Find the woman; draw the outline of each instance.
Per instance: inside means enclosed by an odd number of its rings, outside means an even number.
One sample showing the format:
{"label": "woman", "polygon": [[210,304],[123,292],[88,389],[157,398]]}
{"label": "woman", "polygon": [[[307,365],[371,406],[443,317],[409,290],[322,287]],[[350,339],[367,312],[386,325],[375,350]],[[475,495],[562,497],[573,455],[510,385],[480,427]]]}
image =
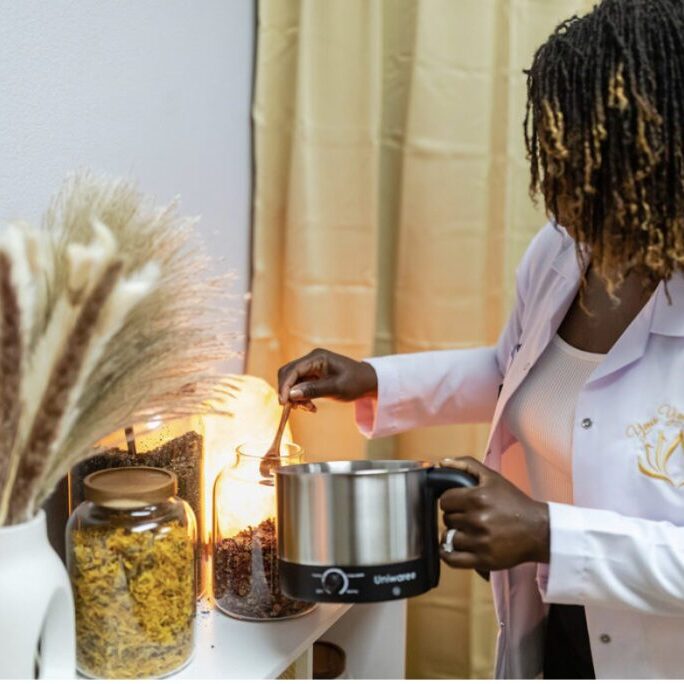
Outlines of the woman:
{"label": "woman", "polygon": [[542,193],[551,222],[532,242],[517,273],[517,305],[496,347],[404,355],[359,362],[320,349],[283,367],[279,377],[280,399],[313,409],[312,398],[325,397],[355,401],[360,430],[372,437],[434,424],[491,421],[492,427],[484,465],[469,457],[444,463],[473,473],[480,482],[473,490],[450,490],[441,499],[446,527],[456,531],[442,558],[449,566],[490,572],[500,626],[497,671],[499,677],[666,678],[684,676],[684,461],[684,44],[684,2],[680,0],[604,0],[590,15],[565,21],[537,52],[528,75],[528,104],[525,134],[531,165],[531,191]]}

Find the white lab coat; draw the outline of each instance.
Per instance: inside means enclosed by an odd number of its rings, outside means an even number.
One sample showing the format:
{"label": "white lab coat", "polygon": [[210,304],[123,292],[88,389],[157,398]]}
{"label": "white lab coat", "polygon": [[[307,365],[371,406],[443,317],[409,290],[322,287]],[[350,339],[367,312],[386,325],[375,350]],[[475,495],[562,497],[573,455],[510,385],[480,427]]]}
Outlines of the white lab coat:
{"label": "white lab coat", "polygon": [[[492,574],[492,585],[499,624],[496,675],[503,678],[533,678],[541,675],[545,603],[584,604],[595,670],[598,678],[684,678],[684,276],[678,274],[668,283],[671,305],[663,283],[587,381],[578,399],[573,437],[573,506],[550,503],[551,549],[549,565],[527,564]],[[535,237],[518,270],[516,307],[496,347],[400,355],[371,359],[379,380],[378,399],[356,402],[358,427],[368,436],[382,436],[426,425],[492,421],[485,462],[526,490],[528,486],[522,449],[501,419],[506,404],[553,337],[579,288],[580,274],[573,240],[561,229],[548,225]]]}

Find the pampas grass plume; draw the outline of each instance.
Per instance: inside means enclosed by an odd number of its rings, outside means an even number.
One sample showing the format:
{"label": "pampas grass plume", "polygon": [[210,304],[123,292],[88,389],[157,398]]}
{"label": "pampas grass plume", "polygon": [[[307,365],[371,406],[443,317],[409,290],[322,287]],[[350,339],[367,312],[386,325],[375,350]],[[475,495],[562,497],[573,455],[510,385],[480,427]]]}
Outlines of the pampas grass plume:
{"label": "pampas grass plume", "polygon": [[211,277],[208,259],[195,240],[195,220],[178,215],[175,203],[159,209],[128,181],[103,178],[87,172],[70,176],[48,211],[40,231],[23,222],[10,225],[0,235],[0,526],[30,520],[60,479],[106,435],[158,415],[170,418],[209,412],[214,401],[235,388],[222,385],[214,364],[231,356],[232,336],[228,333],[231,310],[225,279]]}

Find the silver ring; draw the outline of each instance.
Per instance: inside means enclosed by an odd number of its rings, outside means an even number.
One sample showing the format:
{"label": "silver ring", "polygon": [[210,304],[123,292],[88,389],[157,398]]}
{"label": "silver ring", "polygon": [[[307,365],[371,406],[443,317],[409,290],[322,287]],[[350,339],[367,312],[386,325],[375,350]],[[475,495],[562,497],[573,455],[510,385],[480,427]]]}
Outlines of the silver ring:
{"label": "silver ring", "polygon": [[442,545],[443,550],[448,553],[454,553],[453,541],[457,531],[456,529],[448,529],[446,535],[445,541]]}

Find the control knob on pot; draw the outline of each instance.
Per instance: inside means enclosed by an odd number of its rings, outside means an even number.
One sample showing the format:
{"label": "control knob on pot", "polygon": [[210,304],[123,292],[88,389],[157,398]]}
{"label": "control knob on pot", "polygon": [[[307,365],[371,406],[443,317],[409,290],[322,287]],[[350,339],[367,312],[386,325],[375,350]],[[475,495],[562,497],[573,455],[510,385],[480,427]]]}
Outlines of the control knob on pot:
{"label": "control knob on pot", "polygon": [[329,595],[340,595],[345,593],[349,585],[349,580],[346,574],[341,570],[337,568],[331,568],[324,572],[321,578],[322,587],[325,593]]}

